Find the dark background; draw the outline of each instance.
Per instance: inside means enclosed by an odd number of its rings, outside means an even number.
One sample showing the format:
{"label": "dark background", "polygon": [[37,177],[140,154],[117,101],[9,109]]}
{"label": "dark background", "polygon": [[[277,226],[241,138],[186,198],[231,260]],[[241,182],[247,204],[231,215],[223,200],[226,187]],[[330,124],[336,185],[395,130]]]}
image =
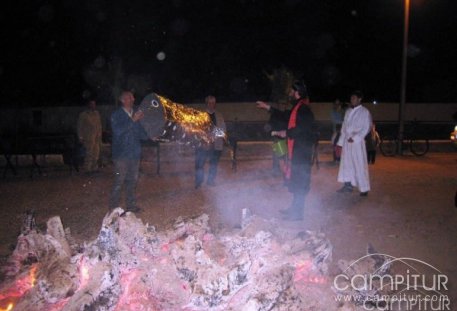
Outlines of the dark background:
{"label": "dark background", "polygon": [[[113,101],[113,91],[122,87],[133,88],[139,97],[152,90],[180,102],[200,101],[209,93],[215,94],[219,101],[244,101],[269,98],[272,89],[266,74],[280,68],[293,72],[296,77],[303,77],[308,85],[312,101],[330,101],[337,97],[347,100],[348,91],[358,87],[366,93],[368,100],[399,101],[403,20],[403,0],[311,0],[255,1],[251,0],[203,1],[168,0],[164,1],[141,0],[136,1],[82,0],[29,1],[19,0],[5,5],[0,15],[2,27],[2,46],[0,68],[2,106],[79,105],[86,96],[95,96],[105,104]],[[455,102],[457,97],[456,8],[455,0],[412,0],[411,11],[407,98],[408,102]],[[166,57],[159,61],[160,52]]]}

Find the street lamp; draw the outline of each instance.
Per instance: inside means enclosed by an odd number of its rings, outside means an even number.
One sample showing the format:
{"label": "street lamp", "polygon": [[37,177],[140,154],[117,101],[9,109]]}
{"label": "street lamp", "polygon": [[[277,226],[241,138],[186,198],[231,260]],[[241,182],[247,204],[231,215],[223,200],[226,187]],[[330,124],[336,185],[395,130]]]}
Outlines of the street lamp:
{"label": "street lamp", "polygon": [[407,71],[407,54],[408,44],[409,22],[410,0],[404,0],[404,24],[403,43],[402,62],[401,85],[401,94],[399,108],[399,120],[398,141],[397,152],[400,156],[402,154],[402,150],[404,129],[404,110],[406,99],[406,93]]}

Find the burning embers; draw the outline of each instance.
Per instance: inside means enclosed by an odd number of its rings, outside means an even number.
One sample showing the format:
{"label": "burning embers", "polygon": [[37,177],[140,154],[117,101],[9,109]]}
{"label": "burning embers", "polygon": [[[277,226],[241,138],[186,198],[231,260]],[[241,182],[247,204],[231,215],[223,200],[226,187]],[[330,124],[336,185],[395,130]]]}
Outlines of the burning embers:
{"label": "burning embers", "polygon": [[21,275],[16,278],[14,282],[2,287],[2,291],[0,294],[0,311],[7,311],[12,310],[17,300],[18,300],[28,291],[35,285],[36,281],[36,275],[37,267],[36,265],[32,265],[29,270],[25,272]]}
{"label": "burning embers", "polygon": [[321,297],[333,297],[326,278],[327,264],[331,256],[331,245],[323,235],[307,232],[296,235],[280,229],[278,225],[253,216],[243,230],[216,235],[210,231],[207,214],[187,221],[179,219],[169,231],[157,232],[154,227],[144,224],[133,214],[117,209],[105,217],[98,238],[82,247],[68,242],[69,232],[65,232],[58,217],[50,219],[46,233],[39,233],[34,229],[19,237],[18,245],[6,267],[10,280],[0,289],[2,310],[22,310],[188,310],[330,310],[328,303]]}

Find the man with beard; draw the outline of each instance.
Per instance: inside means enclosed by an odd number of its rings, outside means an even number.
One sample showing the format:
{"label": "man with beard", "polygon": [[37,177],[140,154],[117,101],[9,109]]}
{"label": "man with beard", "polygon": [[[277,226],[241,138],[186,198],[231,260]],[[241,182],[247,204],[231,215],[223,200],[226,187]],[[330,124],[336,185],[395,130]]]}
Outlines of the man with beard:
{"label": "man with beard", "polygon": [[289,94],[293,102],[293,106],[292,110],[283,112],[262,101],[257,101],[257,107],[269,111],[273,114],[286,114],[288,117],[288,123],[287,130],[273,131],[271,135],[286,138],[287,138],[288,154],[288,160],[285,173],[286,184],[289,190],[293,195],[293,200],[291,206],[287,209],[279,211],[284,214],[283,220],[287,220],[298,221],[303,220],[304,214],[305,198],[310,189],[311,168],[312,162],[313,146],[316,140],[314,126],[314,116],[309,106],[309,99],[306,85],[301,81],[295,81]]}
{"label": "man with beard", "polygon": [[367,160],[367,155],[365,141],[365,137],[370,131],[372,120],[370,112],[364,107],[361,104],[363,96],[360,91],[355,91],[351,94],[350,101],[352,109],[348,109],[345,115],[338,144],[342,149],[342,153],[337,181],[345,184],[337,191],[340,193],[348,193],[353,191],[353,187],[358,187],[360,192],[360,196],[367,196],[370,189],[370,185]]}

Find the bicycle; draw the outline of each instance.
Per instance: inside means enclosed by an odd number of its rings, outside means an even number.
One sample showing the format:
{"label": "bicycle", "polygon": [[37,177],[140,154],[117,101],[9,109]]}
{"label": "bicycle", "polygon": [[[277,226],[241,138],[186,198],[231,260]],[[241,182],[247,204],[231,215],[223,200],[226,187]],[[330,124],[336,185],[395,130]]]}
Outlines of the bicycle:
{"label": "bicycle", "polygon": [[[409,150],[413,154],[417,156],[424,156],[429,150],[429,140],[426,138],[421,138],[425,136],[420,134],[418,128],[419,122],[415,120],[409,124],[405,127],[404,136],[402,142],[402,151]],[[382,137],[380,145],[380,150],[383,155],[388,157],[395,156],[398,150],[398,138],[396,134],[389,134]]]}

